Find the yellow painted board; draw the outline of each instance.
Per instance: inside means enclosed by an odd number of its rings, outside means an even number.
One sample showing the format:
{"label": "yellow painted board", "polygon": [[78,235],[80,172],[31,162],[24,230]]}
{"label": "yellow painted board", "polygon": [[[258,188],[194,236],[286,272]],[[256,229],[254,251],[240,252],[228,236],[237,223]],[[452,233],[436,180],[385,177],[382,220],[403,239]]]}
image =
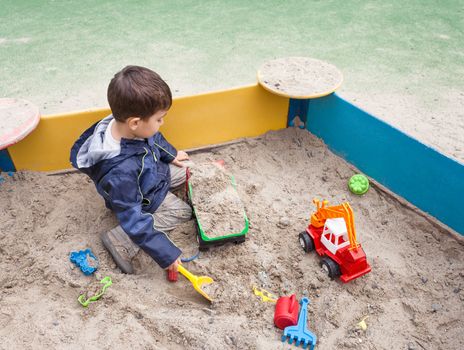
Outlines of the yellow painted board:
{"label": "yellow painted board", "polygon": [[271,130],[276,130],[286,127],[289,99],[278,97],[268,92],[258,85],[250,86],[188,97],[179,98],[175,100],[162,128],[163,135],[178,149],[184,149],[225,142],[239,138],[257,136]]}
{"label": "yellow painted board", "polygon": [[65,114],[57,115],[42,116],[37,128],[28,136],[20,142],[8,148],[10,156],[17,170],[27,170],[44,171],[59,170],[71,168],[69,160],[70,156],[70,150],[73,144],[82,133],[90,126],[110,113],[109,109],[100,109],[98,110],[83,111]]}
{"label": "yellow painted board", "polygon": [[[249,86],[191,96],[176,98],[161,130],[167,139],[178,149],[182,149],[198,147],[230,141],[239,138],[256,136],[271,130],[280,129],[286,127],[289,99],[271,94],[257,84]],[[36,130],[19,143],[9,148],[8,150],[17,170],[49,171],[67,169],[71,167],[69,160],[70,149],[81,133],[94,123],[110,114],[110,109],[103,109],[75,112],[66,114],[43,116]]]}

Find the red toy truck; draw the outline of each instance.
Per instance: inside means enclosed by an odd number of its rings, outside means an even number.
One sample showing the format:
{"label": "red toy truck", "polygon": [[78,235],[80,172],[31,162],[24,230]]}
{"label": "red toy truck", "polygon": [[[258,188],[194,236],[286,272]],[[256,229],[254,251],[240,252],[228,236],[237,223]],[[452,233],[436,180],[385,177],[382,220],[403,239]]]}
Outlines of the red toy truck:
{"label": "red toy truck", "polygon": [[318,210],[311,215],[311,220],[309,225],[304,232],[299,233],[299,242],[303,249],[307,252],[314,250],[322,257],[321,264],[323,268],[332,279],[339,277],[345,283],[357,278],[371,271],[371,268],[367,261],[365,253],[361,246],[356,240],[356,235],[354,225],[354,217],[352,209],[348,203],[342,203],[341,205],[327,207],[328,201],[323,200],[322,205],[318,199],[313,200]]}

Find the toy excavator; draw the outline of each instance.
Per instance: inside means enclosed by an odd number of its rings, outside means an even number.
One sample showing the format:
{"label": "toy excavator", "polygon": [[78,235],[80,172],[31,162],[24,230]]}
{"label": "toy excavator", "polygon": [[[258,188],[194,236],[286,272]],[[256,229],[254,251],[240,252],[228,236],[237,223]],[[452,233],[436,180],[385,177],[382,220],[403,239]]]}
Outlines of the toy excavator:
{"label": "toy excavator", "polygon": [[299,233],[299,242],[303,249],[307,252],[314,250],[322,257],[321,266],[332,279],[339,277],[345,283],[357,278],[371,271],[371,268],[366,259],[365,253],[361,246],[361,244],[357,242],[354,224],[354,215],[352,209],[348,203],[344,203],[336,206],[327,206],[328,202],[325,200],[321,203],[318,198],[312,201],[316,205],[317,211],[312,214],[310,223],[304,232]]}

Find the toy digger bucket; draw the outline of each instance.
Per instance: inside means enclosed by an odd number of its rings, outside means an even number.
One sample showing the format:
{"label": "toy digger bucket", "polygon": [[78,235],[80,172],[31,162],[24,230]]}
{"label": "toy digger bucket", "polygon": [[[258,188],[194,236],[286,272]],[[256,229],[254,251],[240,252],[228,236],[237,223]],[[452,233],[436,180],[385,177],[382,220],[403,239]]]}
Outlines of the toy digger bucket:
{"label": "toy digger bucket", "polygon": [[178,265],[178,271],[191,282],[195,290],[205,298],[211,302],[214,300],[207,294],[207,293],[202,290],[202,286],[206,284],[210,284],[214,282],[212,278],[207,276],[197,276],[193,274],[186,269],[181,265]]}

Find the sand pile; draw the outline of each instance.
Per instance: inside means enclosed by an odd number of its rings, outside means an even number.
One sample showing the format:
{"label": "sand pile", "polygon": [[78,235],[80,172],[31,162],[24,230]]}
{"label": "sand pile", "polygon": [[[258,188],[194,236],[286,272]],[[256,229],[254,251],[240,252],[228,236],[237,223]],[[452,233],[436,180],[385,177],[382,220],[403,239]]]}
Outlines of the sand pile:
{"label": "sand pile", "polygon": [[[195,292],[188,281],[180,276],[177,283],[168,283],[164,272],[145,255],[138,256],[136,262],[137,275],[123,275],[100,243],[99,234],[117,224],[87,177],[78,173],[56,176],[26,172],[17,174],[0,185],[0,349],[59,349],[79,347],[89,349],[290,349],[295,347],[280,343],[281,331],[273,326],[274,304],[260,302],[251,289],[255,285],[279,295],[309,296],[308,328],[318,336],[317,349],[432,349],[455,350],[464,348],[464,256],[462,243],[374,186],[362,198],[349,193],[346,184],[353,171],[345,162],[330,152],[320,140],[300,129],[285,129],[210,152],[191,155],[195,163],[224,159],[228,170],[236,177],[239,195],[243,202],[251,225],[247,240],[240,245],[228,244],[202,253],[198,259],[185,265],[193,273],[213,277],[216,299],[211,305]],[[320,267],[320,258],[315,254],[305,254],[298,244],[298,233],[304,230],[314,209],[313,197],[327,200],[334,205],[347,200],[353,208],[358,239],[366,252],[372,272],[348,284],[329,280]],[[69,260],[69,252],[91,247],[99,262],[97,276],[84,276]],[[80,291],[105,276],[111,276],[113,284],[102,298],[85,309],[76,301]],[[190,221],[169,235],[183,250],[185,257],[197,252],[194,222]],[[360,330],[357,323],[367,315],[367,331]]]}
{"label": "sand pile", "polygon": [[303,98],[304,97],[325,95],[333,91],[340,86],[343,80],[343,75],[334,65],[323,61],[307,57],[287,57],[268,61],[261,66],[258,71],[258,81],[265,87],[270,90],[283,95]]}
{"label": "sand pile", "polygon": [[189,180],[192,190],[191,200],[194,207],[196,215],[207,237],[212,238],[240,233],[244,230],[245,226],[244,207],[233,182],[233,178],[224,168],[214,163],[207,162],[196,164],[191,169],[191,176]]}

